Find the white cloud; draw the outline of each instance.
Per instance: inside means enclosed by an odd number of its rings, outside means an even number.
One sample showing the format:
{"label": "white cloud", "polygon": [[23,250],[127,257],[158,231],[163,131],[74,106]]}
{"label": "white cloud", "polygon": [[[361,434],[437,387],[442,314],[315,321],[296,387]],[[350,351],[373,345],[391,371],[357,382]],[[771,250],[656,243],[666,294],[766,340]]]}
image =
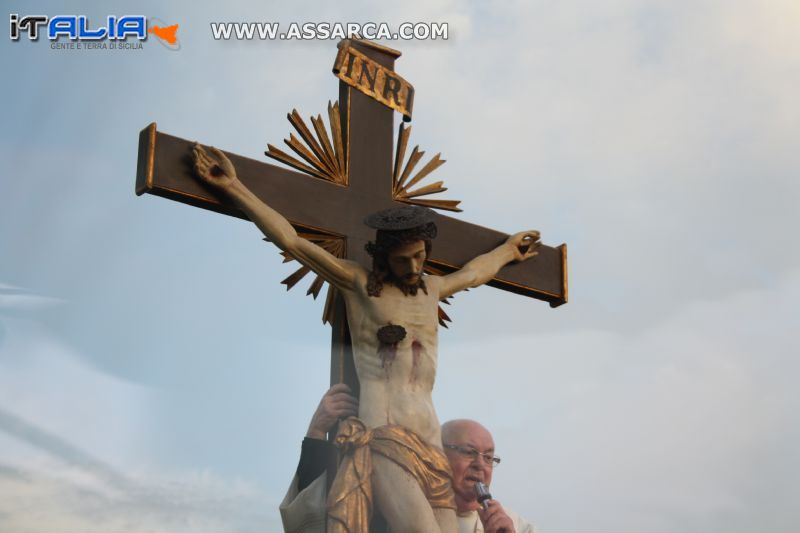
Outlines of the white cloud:
{"label": "white cloud", "polygon": [[56,533],[92,532],[113,533],[117,532],[134,533],[242,533],[281,530],[272,510],[278,505],[256,488],[241,481],[220,479],[205,471],[180,475],[158,474],[130,478],[130,486],[123,490],[98,483],[87,483],[85,473],[67,469],[57,463],[42,463],[37,469],[0,466],[0,528],[4,531],[22,531]]}
{"label": "white cloud", "polygon": [[63,300],[55,298],[36,295],[22,288],[0,283],[0,313],[4,311],[20,312],[21,311],[34,311],[46,308],[63,303]]}
{"label": "white cloud", "polygon": [[279,531],[277,513],[278,496],[268,495],[248,481],[221,477],[208,470],[156,468],[159,463],[145,442],[156,437],[151,428],[154,394],[146,388],[128,383],[88,366],[44,327],[30,319],[4,318],[9,336],[0,353],[0,531],[71,532],[234,532]]}
{"label": "white cloud", "polygon": [[494,432],[498,451],[507,461],[497,472],[495,496],[506,499],[512,507],[552,531],[672,531],[678,524],[691,531],[792,531],[800,517],[794,503],[800,495],[800,403],[792,377],[800,373],[797,304],[800,293],[800,271],[796,271],[771,290],[744,291],[718,301],[694,301],[660,323],[638,333],[618,333],[595,330],[490,338],[471,344],[458,343],[442,349],[437,405],[442,418],[469,416],[486,422]]}
{"label": "white cloud", "polygon": [[800,56],[793,32],[800,24],[798,8],[786,2],[700,2],[692,3],[623,1],[613,2],[533,2],[484,8],[472,7],[476,38],[447,47],[413,51],[398,64],[412,82],[419,80],[414,133],[424,149],[442,152],[448,163],[436,174],[450,189],[446,196],[464,200],[463,218],[510,232],[532,225],[542,230],[546,244],[569,243],[573,303],[584,327],[597,323],[620,330],[632,320],[639,328],[660,320],[697,294],[715,299],[743,288],[759,288],[800,265],[798,247],[788,245],[799,219],[793,202],[800,192],[794,141],[800,133],[800,112],[792,88],[800,85]]}
{"label": "white cloud", "polygon": [[123,462],[134,457],[142,457],[145,448],[143,440],[149,423],[152,404],[152,393],[146,388],[111,376],[91,367],[69,347],[40,324],[30,319],[3,317],[5,337],[0,347],[0,407],[83,447],[92,449],[93,453],[107,460]]}

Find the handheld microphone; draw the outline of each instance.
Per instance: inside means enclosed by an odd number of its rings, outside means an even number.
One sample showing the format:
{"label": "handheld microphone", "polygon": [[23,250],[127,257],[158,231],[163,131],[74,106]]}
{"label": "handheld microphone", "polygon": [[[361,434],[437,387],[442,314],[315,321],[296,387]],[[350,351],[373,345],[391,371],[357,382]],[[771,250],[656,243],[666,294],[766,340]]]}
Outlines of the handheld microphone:
{"label": "handheld microphone", "polygon": [[493,499],[487,487],[484,483],[480,482],[475,482],[475,491],[477,495],[477,500],[482,506],[484,510],[488,510],[488,500]]}

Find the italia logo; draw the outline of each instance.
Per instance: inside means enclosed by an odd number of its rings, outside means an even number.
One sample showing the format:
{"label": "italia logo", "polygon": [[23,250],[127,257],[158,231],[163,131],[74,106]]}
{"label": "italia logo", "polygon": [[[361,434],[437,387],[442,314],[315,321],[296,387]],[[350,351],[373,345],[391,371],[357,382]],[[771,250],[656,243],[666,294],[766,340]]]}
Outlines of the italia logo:
{"label": "italia logo", "polygon": [[148,29],[148,18],[142,15],[108,16],[105,21],[105,25],[92,26],[85,15],[59,15],[51,17],[40,15],[21,16],[17,14],[10,14],[10,39],[17,42],[22,34],[26,33],[29,41],[38,41],[41,34],[49,40],[55,41],[63,37],[75,42],[108,40],[113,41],[123,41],[130,38],[140,41],[146,41],[149,34],[153,34],[169,49],[178,50],[180,46],[177,36],[178,24],[170,25],[154,25]]}

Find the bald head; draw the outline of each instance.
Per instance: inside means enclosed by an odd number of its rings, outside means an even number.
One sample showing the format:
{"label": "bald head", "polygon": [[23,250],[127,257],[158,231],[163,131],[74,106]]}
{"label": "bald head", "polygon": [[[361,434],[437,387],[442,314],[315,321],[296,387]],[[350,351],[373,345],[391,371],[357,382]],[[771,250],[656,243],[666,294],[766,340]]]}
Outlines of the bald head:
{"label": "bald head", "polygon": [[484,426],[474,420],[466,419],[455,419],[444,423],[441,428],[442,430],[442,437],[443,443],[450,444],[461,444],[465,442],[463,439],[468,438],[474,438],[481,437],[493,442],[491,434]]}
{"label": "bald head", "polygon": [[[453,474],[453,487],[457,506],[459,511],[467,511],[477,509],[479,505],[476,498],[475,484],[479,481],[487,485],[491,484],[493,468],[481,456],[477,457],[466,455],[457,449],[445,447],[445,452],[448,458]],[[494,454],[494,442],[490,432],[482,425],[474,420],[462,419],[449,421],[442,425],[442,440],[444,445],[468,448],[486,454]]]}

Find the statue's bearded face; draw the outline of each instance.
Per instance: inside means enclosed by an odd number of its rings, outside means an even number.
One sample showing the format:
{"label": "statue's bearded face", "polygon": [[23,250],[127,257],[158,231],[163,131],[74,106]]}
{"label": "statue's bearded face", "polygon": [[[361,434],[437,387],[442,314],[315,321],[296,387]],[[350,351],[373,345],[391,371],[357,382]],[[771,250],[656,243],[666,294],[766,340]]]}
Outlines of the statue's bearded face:
{"label": "statue's bearded face", "polygon": [[426,246],[424,240],[419,240],[409,243],[401,244],[391,249],[388,254],[387,259],[388,266],[391,273],[396,282],[408,286],[416,286],[420,282],[425,261],[427,257],[426,250]]}

